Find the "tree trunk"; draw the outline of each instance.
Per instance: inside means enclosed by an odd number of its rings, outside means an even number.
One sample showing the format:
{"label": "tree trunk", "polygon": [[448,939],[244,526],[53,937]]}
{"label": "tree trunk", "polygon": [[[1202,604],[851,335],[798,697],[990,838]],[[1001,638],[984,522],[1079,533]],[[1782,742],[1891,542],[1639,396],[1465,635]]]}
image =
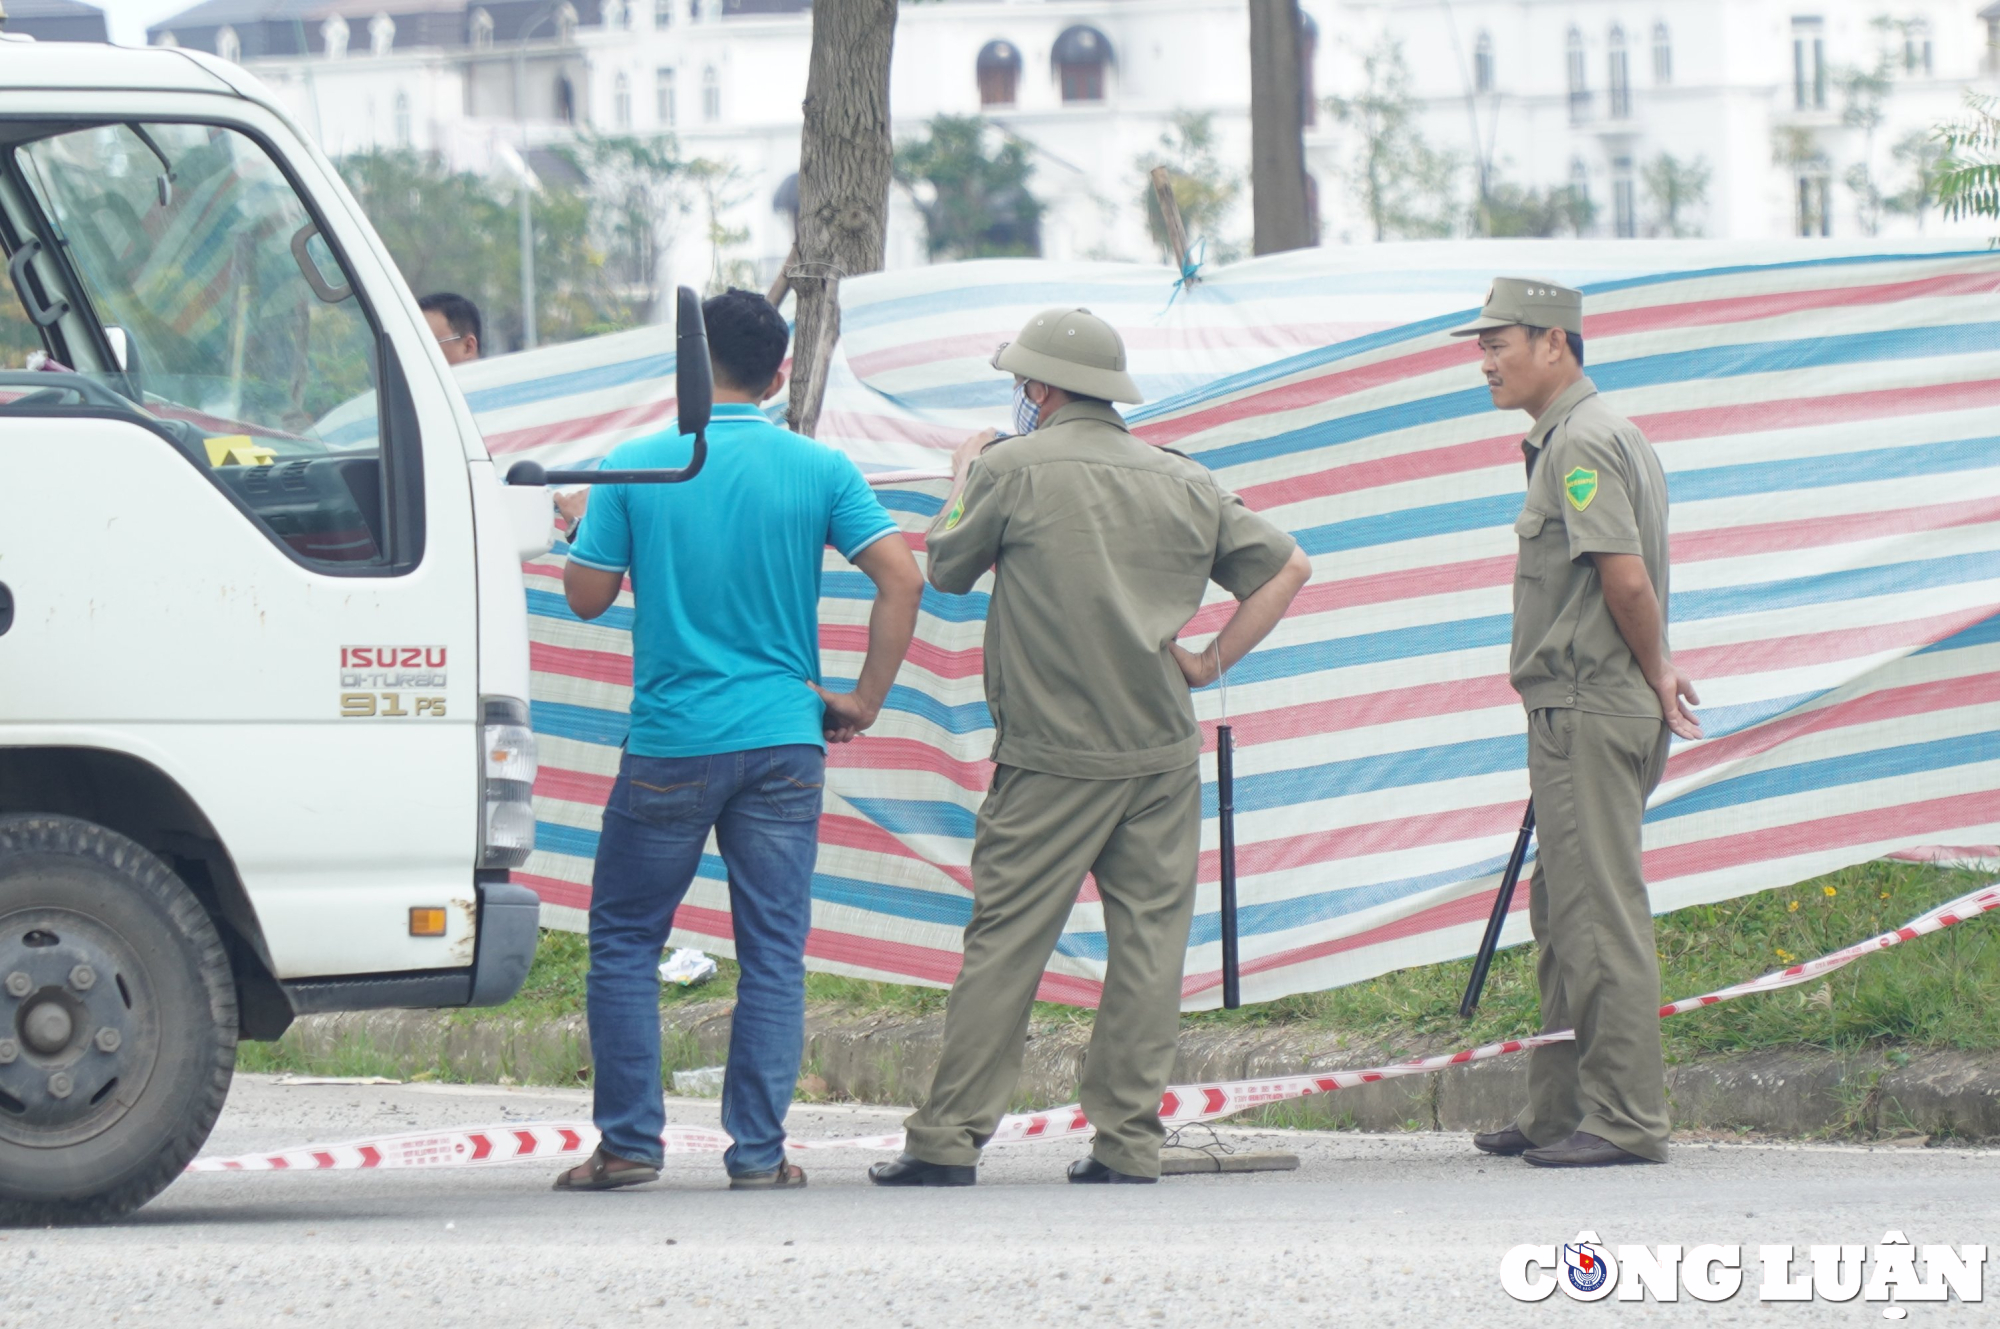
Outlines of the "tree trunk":
{"label": "tree trunk", "polygon": [[1307,195],[1302,123],[1301,24],[1297,0],[1250,0],[1253,250],[1257,255],[1312,246],[1313,240]]}
{"label": "tree trunk", "polygon": [[796,257],[788,277],[797,298],[788,422],[795,431],[812,436],[816,431],[830,358],[840,330],[839,284],[842,279],[882,268],[892,161],[889,125],[889,73],[898,0],[817,0],[813,7],[813,28],[800,161]]}

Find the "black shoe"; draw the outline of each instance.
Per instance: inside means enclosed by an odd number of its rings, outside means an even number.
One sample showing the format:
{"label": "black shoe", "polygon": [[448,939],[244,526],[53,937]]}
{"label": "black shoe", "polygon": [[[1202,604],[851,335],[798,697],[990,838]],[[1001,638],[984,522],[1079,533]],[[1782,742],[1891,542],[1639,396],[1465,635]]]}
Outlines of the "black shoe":
{"label": "black shoe", "polygon": [[1656,1161],[1633,1154],[1592,1133],[1577,1131],[1558,1144],[1528,1150],[1522,1156],[1526,1162],[1539,1167],[1597,1167],[1652,1163]]}
{"label": "black shoe", "polygon": [[1533,1141],[1515,1126],[1511,1125],[1498,1131],[1474,1134],[1472,1142],[1477,1149],[1488,1154],[1503,1156],[1518,1156],[1536,1147]]}
{"label": "black shoe", "polygon": [[976,1166],[934,1164],[903,1152],[894,1161],[874,1164],[868,1170],[869,1178],[874,1185],[892,1187],[968,1187],[976,1184]]}
{"label": "black shoe", "polygon": [[1111,1168],[1091,1156],[1072,1162],[1067,1171],[1067,1180],[1073,1184],[1155,1184],[1160,1179],[1150,1176],[1142,1176],[1123,1173]]}

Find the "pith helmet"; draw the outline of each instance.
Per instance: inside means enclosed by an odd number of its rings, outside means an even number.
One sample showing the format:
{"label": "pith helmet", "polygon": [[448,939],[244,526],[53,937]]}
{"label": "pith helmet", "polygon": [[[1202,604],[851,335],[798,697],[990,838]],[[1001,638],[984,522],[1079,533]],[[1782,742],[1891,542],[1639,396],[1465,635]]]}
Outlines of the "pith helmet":
{"label": "pith helmet", "polygon": [[1109,401],[1136,404],[1145,401],[1129,374],[1123,341],[1112,326],[1086,309],[1048,309],[1034,316],[1015,340],[1004,345],[992,360],[994,367],[1077,395]]}
{"label": "pith helmet", "polygon": [[1490,329],[1518,324],[1544,328],[1556,327],[1581,336],[1583,329],[1583,295],[1578,291],[1543,279],[1500,277],[1494,280],[1479,318],[1472,323],[1451,331],[1453,336],[1472,336]]}

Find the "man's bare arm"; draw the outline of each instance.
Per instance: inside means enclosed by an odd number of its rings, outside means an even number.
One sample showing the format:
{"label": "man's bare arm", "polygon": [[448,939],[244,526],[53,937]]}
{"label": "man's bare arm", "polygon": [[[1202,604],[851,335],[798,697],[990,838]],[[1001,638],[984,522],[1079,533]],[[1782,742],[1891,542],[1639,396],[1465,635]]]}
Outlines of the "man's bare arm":
{"label": "man's bare arm", "polygon": [[1295,597],[1311,576],[1311,561],[1297,546],[1279,572],[1240,603],[1218,636],[1199,653],[1191,653],[1176,642],[1169,647],[1191,688],[1205,687],[1255,648],[1281,620]]}
{"label": "man's bare arm", "polygon": [[584,566],[572,560],[566,563],[564,571],[564,591],[569,607],[580,619],[591,620],[603,614],[615,601],[622,587],[624,574]]}
{"label": "man's bare arm", "polygon": [[855,565],[874,582],[876,593],[869,623],[868,650],[854,691],[847,693],[830,692],[815,682],[809,684],[824,702],[823,733],[830,742],[847,742],[874,724],[914,636],[924,582],[905,540],[899,532],[879,539],[855,556]]}
{"label": "man's bare arm", "polygon": [[1662,610],[1642,557],[1628,553],[1592,553],[1608,607],[1626,643],[1660,701],[1665,721],[1676,735],[1690,740],[1702,737],[1701,725],[1692,708],[1700,702],[1691,681],[1676,668],[1667,646]]}

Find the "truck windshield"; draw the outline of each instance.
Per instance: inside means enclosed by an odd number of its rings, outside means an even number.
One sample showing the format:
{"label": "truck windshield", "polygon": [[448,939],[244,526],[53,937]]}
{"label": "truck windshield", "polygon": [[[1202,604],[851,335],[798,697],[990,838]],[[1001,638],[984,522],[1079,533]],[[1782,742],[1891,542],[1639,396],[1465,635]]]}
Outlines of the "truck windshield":
{"label": "truck windshield", "polygon": [[375,341],[371,326],[338,263],[287,179],[255,141],[228,128],[195,124],[101,124],[34,140],[16,149],[21,172],[94,307],[95,319],[122,348],[125,373],[104,377],[129,398],[136,391],[147,413],[195,426],[209,439],[241,439],[253,455],[279,457],[373,450],[377,442]]}

